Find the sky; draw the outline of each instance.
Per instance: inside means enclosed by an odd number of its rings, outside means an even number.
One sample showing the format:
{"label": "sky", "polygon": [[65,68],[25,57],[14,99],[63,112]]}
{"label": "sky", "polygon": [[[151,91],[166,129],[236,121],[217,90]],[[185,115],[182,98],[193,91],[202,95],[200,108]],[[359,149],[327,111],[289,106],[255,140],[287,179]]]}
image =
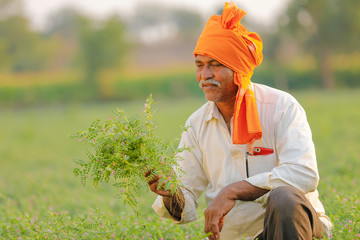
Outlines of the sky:
{"label": "sky", "polygon": [[[192,8],[197,10],[206,18],[213,14],[215,9],[223,6],[225,1],[223,0],[101,0],[103,1],[95,0],[22,0],[25,12],[29,17],[32,23],[32,27],[39,30],[43,29],[46,24],[46,18],[56,12],[63,7],[68,6],[76,7],[78,9],[92,16],[101,18],[102,17],[112,13],[119,13],[123,15],[131,14],[137,5],[145,2],[160,3],[168,6]],[[234,0],[236,4],[247,12],[249,18],[265,25],[270,25],[275,20],[277,15],[286,8],[286,3],[290,0]]]}

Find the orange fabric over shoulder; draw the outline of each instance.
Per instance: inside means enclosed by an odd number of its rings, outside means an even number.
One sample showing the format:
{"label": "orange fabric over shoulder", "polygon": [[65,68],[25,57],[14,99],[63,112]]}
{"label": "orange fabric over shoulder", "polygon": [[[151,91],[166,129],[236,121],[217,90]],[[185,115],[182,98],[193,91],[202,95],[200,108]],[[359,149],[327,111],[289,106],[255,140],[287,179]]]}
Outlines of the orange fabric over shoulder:
{"label": "orange fabric over shoulder", "polygon": [[251,151],[251,146],[254,141],[262,137],[262,131],[257,108],[254,93],[250,79],[253,73],[254,68],[260,64],[263,58],[262,51],[262,42],[260,38],[256,33],[250,32],[240,23],[246,12],[240,9],[232,2],[226,3],[223,12],[221,16],[215,15],[211,16],[204,28],[198,40],[197,45],[194,51],[194,55],[204,55],[215,59],[234,71],[234,83],[239,86],[236,99],[233,121],[233,144],[248,144]]}

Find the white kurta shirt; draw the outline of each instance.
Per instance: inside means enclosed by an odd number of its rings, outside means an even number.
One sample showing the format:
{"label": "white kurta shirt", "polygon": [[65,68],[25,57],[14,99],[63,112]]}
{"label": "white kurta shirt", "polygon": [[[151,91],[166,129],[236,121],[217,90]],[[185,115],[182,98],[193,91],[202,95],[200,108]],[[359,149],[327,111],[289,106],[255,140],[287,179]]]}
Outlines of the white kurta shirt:
{"label": "white kurta shirt", "polygon": [[[259,84],[253,84],[258,111],[263,134],[262,138],[255,142],[253,146],[273,149],[275,153],[265,156],[248,156],[248,166],[246,170],[246,153],[248,149],[248,145],[232,145],[232,124],[229,131],[222,116],[214,102],[208,102],[190,116],[186,123],[190,128],[182,135],[180,146],[190,147],[191,151],[185,151],[180,154],[183,160],[179,163],[187,174],[181,178],[185,187],[181,189],[185,197],[185,206],[180,223],[185,223],[195,220],[200,195],[205,191],[205,199],[208,206],[224,187],[235,182],[245,180],[255,186],[270,190],[279,186],[291,185],[303,191],[318,214],[326,229],[330,228],[331,224],[318,197],[317,187],[319,179],[314,145],[312,140],[312,136],[305,112],[298,102],[290,94]],[[237,201],[234,207],[225,218],[225,222],[221,235],[222,240],[232,240],[241,238],[252,239],[262,231],[265,210],[268,194],[267,194],[254,201]],[[153,204],[154,212],[163,217],[171,217],[163,203],[162,197],[160,195]]]}

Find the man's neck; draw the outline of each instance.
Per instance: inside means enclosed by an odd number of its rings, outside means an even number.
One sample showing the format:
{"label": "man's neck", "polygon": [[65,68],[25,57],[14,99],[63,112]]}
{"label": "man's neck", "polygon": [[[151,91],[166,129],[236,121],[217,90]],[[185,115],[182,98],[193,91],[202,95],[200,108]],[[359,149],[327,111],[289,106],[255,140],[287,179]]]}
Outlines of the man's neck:
{"label": "man's neck", "polygon": [[228,102],[216,102],[216,104],[220,112],[224,119],[229,131],[230,131],[231,119],[233,116],[234,112],[235,100],[234,101]]}

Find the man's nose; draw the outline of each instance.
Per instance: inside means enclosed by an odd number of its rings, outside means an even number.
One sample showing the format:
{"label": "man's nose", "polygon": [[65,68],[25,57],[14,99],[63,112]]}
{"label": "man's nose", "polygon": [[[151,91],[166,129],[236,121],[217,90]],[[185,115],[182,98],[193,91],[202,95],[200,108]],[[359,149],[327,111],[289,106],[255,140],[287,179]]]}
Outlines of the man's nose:
{"label": "man's nose", "polygon": [[213,76],[213,72],[208,66],[204,66],[201,73],[201,80],[205,80],[213,78],[214,74]]}

